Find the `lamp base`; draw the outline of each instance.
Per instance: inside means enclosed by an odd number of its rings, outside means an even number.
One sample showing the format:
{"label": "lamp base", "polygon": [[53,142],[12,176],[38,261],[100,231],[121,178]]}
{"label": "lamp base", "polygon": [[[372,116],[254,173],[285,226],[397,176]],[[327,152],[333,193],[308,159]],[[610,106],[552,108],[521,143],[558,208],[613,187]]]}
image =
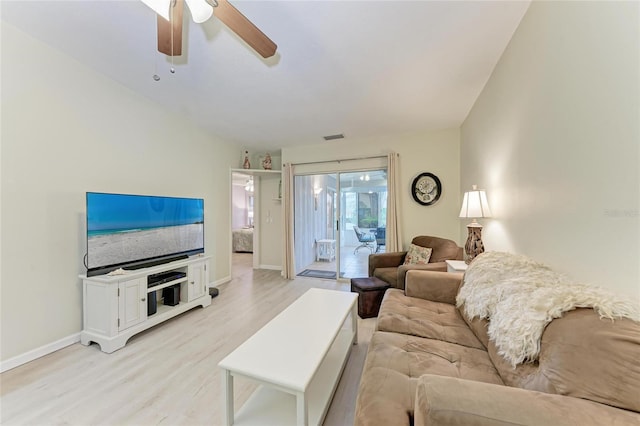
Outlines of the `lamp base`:
{"label": "lamp base", "polygon": [[467,225],[468,231],[468,237],[465,246],[465,252],[467,256],[465,263],[469,264],[475,257],[484,252],[484,247],[481,238],[482,225],[476,222]]}

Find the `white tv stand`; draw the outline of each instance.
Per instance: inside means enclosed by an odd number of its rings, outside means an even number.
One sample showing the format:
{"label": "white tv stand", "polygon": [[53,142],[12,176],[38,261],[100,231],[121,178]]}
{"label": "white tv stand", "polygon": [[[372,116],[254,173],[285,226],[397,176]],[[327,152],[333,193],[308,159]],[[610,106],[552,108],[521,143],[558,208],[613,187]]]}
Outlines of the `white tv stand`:
{"label": "white tv stand", "polygon": [[[80,338],[81,343],[88,346],[92,342],[98,343],[102,352],[111,353],[125,346],[128,339],[134,335],[197,306],[207,307],[212,303],[207,289],[209,278],[209,257],[199,256],[142,269],[126,271],[125,275],[103,275],[90,277],[79,275],[83,282],[83,328]],[[186,274],[186,276],[148,288],[148,276],[163,272],[180,272]],[[180,301],[176,306],[163,305],[162,300],[162,289],[176,285],[180,286]],[[153,315],[148,315],[149,294],[156,292],[157,310]]]}

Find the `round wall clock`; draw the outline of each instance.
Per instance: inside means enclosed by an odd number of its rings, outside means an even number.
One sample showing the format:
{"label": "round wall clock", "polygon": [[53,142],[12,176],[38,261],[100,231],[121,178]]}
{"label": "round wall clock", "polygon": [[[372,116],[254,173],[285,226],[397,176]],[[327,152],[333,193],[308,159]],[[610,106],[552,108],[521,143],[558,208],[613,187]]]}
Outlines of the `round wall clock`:
{"label": "round wall clock", "polygon": [[422,205],[432,205],[439,199],[442,189],[441,183],[438,177],[431,173],[425,172],[417,176],[413,181],[411,188],[412,196],[416,202]]}

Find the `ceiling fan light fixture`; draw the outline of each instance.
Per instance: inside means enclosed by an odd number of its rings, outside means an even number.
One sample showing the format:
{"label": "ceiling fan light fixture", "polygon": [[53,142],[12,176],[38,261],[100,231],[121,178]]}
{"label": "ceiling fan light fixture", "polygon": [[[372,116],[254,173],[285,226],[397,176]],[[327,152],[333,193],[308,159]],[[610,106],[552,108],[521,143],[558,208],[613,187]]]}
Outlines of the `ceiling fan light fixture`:
{"label": "ceiling fan light fixture", "polygon": [[204,0],[186,0],[187,5],[190,11],[192,18],[195,23],[202,23],[208,20],[212,16],[213,12],[213,7]]}
{"label": "ceiling fan light fixture", "polygon": [[170,16],[171,0],[141,0],[144,4],[154,11],[155,13],[163,18],[168,21],[170,21]]}

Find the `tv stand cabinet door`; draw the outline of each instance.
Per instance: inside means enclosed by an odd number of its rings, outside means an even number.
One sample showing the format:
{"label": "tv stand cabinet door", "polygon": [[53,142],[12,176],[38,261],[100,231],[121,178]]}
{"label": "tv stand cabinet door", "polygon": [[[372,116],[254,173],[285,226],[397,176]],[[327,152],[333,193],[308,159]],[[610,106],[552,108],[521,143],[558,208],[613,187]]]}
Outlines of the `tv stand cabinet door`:
{"label": "tv stand cabinet door", "polygon": [[188,301],[192,301],[205,295],[207,291],[208,279],[208,261],[203,261],[188,265]]}
{"label": "tv stand cabinet door", "polygon": [[139,278],[125,281],[119,283],[119,288],[118,303],[119,309],[118,330],[121,331],[146,320],[147,316],[147,282],[146,277]]}

